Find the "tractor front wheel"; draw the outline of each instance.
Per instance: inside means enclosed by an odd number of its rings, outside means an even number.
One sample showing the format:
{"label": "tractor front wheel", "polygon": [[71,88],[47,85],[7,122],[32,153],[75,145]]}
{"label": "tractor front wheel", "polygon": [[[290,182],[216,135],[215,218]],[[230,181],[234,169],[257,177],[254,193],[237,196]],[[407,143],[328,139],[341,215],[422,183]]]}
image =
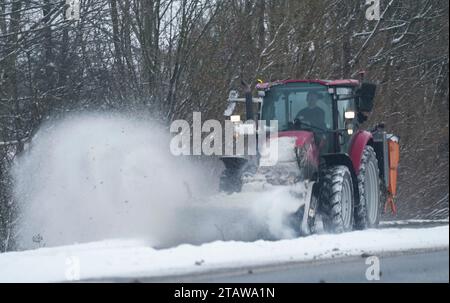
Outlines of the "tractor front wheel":
{"label": "tractor front wheel", "polygon": [[326,232],[339,233],[350,231],[353,229],[353,223],[355,199],[352,177],[349,169],[345,166],[334,166],[327,169],[322,173],[320,193],[320,198],[319,198],[324,228]]}

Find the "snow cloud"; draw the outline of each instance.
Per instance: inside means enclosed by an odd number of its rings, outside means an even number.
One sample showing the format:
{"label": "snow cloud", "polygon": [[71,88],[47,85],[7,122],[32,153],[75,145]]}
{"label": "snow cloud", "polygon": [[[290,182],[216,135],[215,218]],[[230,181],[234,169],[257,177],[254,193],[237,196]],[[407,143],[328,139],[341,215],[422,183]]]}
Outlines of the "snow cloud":
{"label": "snow cloud", "polygon": [[37,133],[30,148],[17,162],[14,172],[16,181],[15,192],[21,211],[21,223],[18,231],[21,246],[27,248],[39,246],[51,246],[92,241],[108,238],[151,236],[152,240],[164,238],[163,234],[167,232],[168,222],[174,222],[173,209],[185,203],[196,188],[194,180],[201,175],[185,162],[169,155],[169,137],[164,135],[163,127],[151,122],[118,116],[82,115],[47,124]]}
{"label": "snow cloud", "polygon": [[25,249],[47,246],[57,246],[111,239],[145,239],[151,246],[164,247],[185,243],[196,244],[218,240],[233,240],[250,241],[265,238],[270,234],[275,238],[290,238],[295,235],[284,224],[286,213],[295,210],[295,201],[276,191],[272,194],[250,193],[229,196],[217,193],[217,185],[220,172],[220,162],[208,161],[218,168],[216,172],[198,161],[189,161],[190,157],[175,157],[170,154],[170,131],[153,122],[126,116],[115,115],[83,114],[48,123],[41,128],[26,151],[17,161],[14,168],[15,184],[15,196],[20,208],[20,220],[17,231],[20,248]]}

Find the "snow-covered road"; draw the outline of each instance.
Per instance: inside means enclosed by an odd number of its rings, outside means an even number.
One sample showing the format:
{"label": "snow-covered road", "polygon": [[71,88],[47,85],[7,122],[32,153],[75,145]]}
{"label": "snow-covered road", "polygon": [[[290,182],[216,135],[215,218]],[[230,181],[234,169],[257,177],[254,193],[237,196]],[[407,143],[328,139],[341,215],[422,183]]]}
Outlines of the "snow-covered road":
{"label": "snow-covered road", "polygon": [[272,242],[260,241],[250,243],[240,242],[217,242],[205,244],[200,246],[182,245],[174,248],[159,250],[152,248],[145,241],[135,240],[111,240],[93,243],[0,254],[0,282],[59,282],[81,280],[124,278],[150,278],[194,274],[224,269],[236,269],[249,266],[259,266],[272,265],[355,256],[363,254],[376,254],[423,249],[444,249],[449,247],[449,225],[430,228],[412,229],[393,229],[371,230],[335,235],[317,235],[305,238]]}

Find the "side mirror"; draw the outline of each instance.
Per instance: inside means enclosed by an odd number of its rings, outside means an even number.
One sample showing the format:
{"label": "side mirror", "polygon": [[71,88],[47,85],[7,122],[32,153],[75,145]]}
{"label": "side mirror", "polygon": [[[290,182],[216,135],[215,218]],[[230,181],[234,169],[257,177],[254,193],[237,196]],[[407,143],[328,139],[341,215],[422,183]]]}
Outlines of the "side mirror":
{"label": "side mirror", "polygon": [[363,112],[369,112],[373,111],[375,94],[376,94],[377,85],[370,83],[362,83],[360,90],[359,88],[357,92],[358,98],[358,111]]}
{"label": "side mirror", "polygon": [[239,97],[239,93],[235,90],[231,90],[229,93],[228,101],[231,102],[235,102],[235,99],[236,101]]}
{"label": "side mirror", "polygon": [[235,110],[237,105],[236,102],[230,102],[227,108],[224,113],[224,116],[227,117],[231,117],[233,114]]}

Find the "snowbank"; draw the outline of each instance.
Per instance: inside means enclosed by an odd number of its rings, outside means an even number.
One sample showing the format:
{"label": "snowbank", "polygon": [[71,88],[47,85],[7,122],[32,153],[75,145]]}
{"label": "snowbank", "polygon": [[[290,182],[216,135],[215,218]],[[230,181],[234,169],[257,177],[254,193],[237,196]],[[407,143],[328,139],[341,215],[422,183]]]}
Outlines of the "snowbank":
{"label": "snowbank", "polygon": [[239,242],[215,242],[199,246],[183,245],[171,249],[157,250],[150,247],[145,241],[133,240],[115,240],[86,244],[53,248],[47,248],[29,251],[0,254],[0,282],[58,282],[62,281],[125,277],[159,277],[171,275],[190,274],[219,269],[304,261],[352,256],[357,256],[363,253],[379,254],[385,252],[405,251],[415,249],[449,248],[449,226],[423,229],[394,229],[372,230],[335,235],[319,235],[298,239],[273,242],[261,241],[251,243]]}

